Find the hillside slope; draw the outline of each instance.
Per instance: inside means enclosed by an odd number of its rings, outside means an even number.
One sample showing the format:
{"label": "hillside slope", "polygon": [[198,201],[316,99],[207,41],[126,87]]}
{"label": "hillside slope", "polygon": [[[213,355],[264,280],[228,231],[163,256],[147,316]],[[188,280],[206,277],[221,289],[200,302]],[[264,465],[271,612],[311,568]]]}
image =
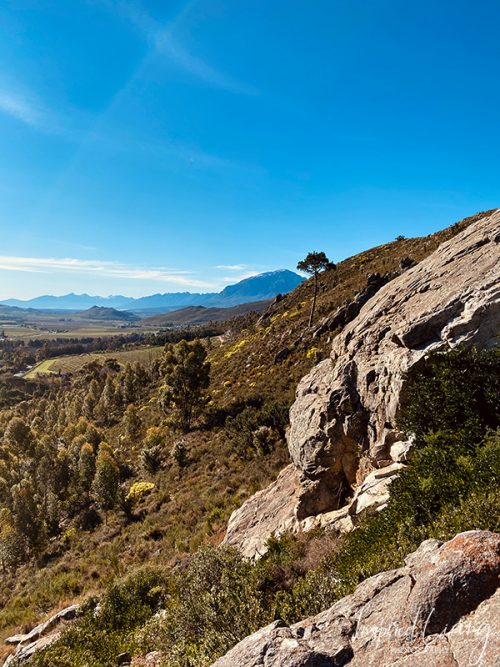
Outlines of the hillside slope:
{"label": "hillside slope", "polygon": [[260,313],[266,310],[270,304],[270,300],[264,301],[252,302],[227,308],[209,308],[202,306],[193,306],[170,312],[166,314],[153,316],[145,318],[141,323],[144,325],[167,327],[172,326],[189,326],[205,324],[230,320],[230,319],[255,312]]}
{"label": "hillside slope", "polygon": [[[45,460],[65,466],[67,487],[52,479],[48,496],[41,485],[31,495],[41,508],[46,499],[51,512],[37,514],[43,530],[36,557],[7,566],[0,584],[0,630],[3,637],[32,626],[67,604],[103,595],[112,582],[146,564],[167,574],[174,614],[181,620],[190,608],[177,609],[179,590],[189,593],[199,577],[226,572],[221,564],[204,566],[203,548],[221,544],[230,514],[257,491],[267,487],[290,462],[284,434],[297,384],[318,362],[328,357],[333,339],[347,325],[345,318],[333,325],[330,320],[339,308],[352,304],[368,286],[368,276],[377,273],[389,284],[404,271],[406,257],[419,264],[442,244],[488,214],[480,214],[425,238],[399,240],[349,258],[321,276],[317,316],[312,330],[307,327],[312,294],[312,281],[306,281],[282,299],[271,304],[263,315],[236,319],[223,336],[205,341],[211,367],[208,406],[189,433],[178,433],[161,405],[162,365],[158,362],[132,368],[118,368],[109,359],[89,366],[71,378],[52,378],[35,398],[0,413],[0,477],[10,475],[8,484],[0,485],[1,503],[11,508],[10,487],[20,482],[25,471],[34,471],[31,480],[39,484],[47,477]],[[261,578],[255,588],[266,599],[257,618],[248,613],[248,621],[207,651],[215,658],[278,613],[297,620],[311,611],[307,597],[292,592],[319,563],[332,538],[310,536],[278,544],[255,571],[228,556],[232,576],[242,571]],[[85,664],[109,667],[121,650],[139,650],[131,629],[144,625],[147,613],[129,626],[93,626],[90,616],[81,627],[83,652],[78,655],[65,643],[46,656],[50,667],[79,667]],[[82,486],[79,459],[82,447],[90,444],[93,451],[111,454],[119,468],[121,497],[125,498],[136,483],[153,485],[131,506],[121,502],[105,512]],[[208,662],[200,657],[204,639],[186,634],[187,624],[175,641],[189,641],[195,667]],[[24,421],[30,447],[17,448],[12,425],[13,418]],[[250,588],[230,579],[232,588],[242,598],[254,595]],[[192,561],[197,569],[189,583],[177,581]],[[137,603],[140,586],[129,597],[135,610],[144,608]],[[479,527],[490,528],[488,512]],[[307,613],[298,616],[299,598]],[[175,458],[181,442],[184,458]],[[205,627],[199,619],[188,627]],[[147,652],[148,641],[144,638],[141,651]],[[238,616],[238,605],[229,615]],[[196,598],[191,592],[191,609]]]}
{"label": "hillside slope", "polygon": [[118,321],[131,322],[139,320],[138,316],[127,311],[120,311],[114,308],[99,306],[94,306],[88,309],[74,314],[73,317],[80,319],[103,321]]}

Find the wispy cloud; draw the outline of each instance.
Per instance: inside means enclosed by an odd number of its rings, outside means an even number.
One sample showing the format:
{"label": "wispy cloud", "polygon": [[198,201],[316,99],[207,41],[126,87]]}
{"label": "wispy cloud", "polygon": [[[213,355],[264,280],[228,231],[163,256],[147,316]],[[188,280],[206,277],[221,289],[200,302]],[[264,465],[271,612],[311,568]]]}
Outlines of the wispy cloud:
{"label": "wispy cloud", "polygon": [[57,116],[32,95],[20,94],[9,89],[0,82],[0,114],[8,115],[21,123],[42,133],[57,136],[84,146],[96,145],[103,148],[119,152],[127,151],[138,152],[158,159],[173,158],[182,161],[190,167],[221,169],[228,168],[248,168],[247,166],[204,151],[196,146],[178,141],[173,141],[166,137],[154,142],[135,134],[108,127],[104,130],[100,125],[105,115],[93,120],[94,127],[88,131],[88,125],[92,125],[92,119],[75,110],[58,111]]}
{"label": "wispy cloud", "polygon": [[[84,145],[94,144],[118,152],[131,151],[149,155],[157,159],[164,157],[177,159],[193,167],[204,167],[217,169],[232,168],[248,168],[247,166],[204,151],[193,145],[164,138],[155,142],[134,134],[123,132],[107,127],[105,131],[99,127],[99,119],[94,122],[94,129],[90,130],[85,129],[91,120],[74,110],[65,114],[60,111],[58,117],[46,109],[40,102],[3,88],[0,83],[0,114],[5,114],[30,127],[45,134],[54,135]],[[75,117],[77,117],[80,127],[75,126]]]}
{"label": "wispy cloud", "polygon": [[156,39],[156,46],[158,51],[165,55],[182,68],[211,86],[225,90],[234,93],[246,95],[258,95],[258,91],[255,87],[237,80],[215,69],[209,65],[203,60],[191,54],[179,43],[175,39],[169,28],[158,35]]}
{"label": "wispy cloud", "polygon": [[55,111],[33,91],[27,90],[25,86],[12,82],[12,77],[3,77],[0,81],[0,113],[8,116],[27,126],[45,134],[58,136],[73,141],[80,141],[84,134],[84,130],[90,119],[81,112],[74,109],[61,110]]}
{"label": "wispy cloud", "polygon": [[43,99],[37,94],[3,73],[0,78],[0,115],[6,115],[41,133],[52,135],[77,144],[79,148],[73,160],[74,165],[81,151],[93,145],[100,149],[118,151],[130,151],[150,155],[155,159],[178,160],[190,168],[227,169],[241,169],[259,174],[263,171],[260,167],[249,165],[208,152],[192,144],[164,137],[154,142],[136,132],[122,131],[108,122],[113,110],[122,103],[151,61],[151,56],[161,56],[211,86],[242,94],[258,94],[257,89],[235,80],[210,66],[204,60],[193,55],[181,44],[177,35],[181,23],[186,23],[196,0],[187,3],[182,11],[166,26],[157,21],[136,3],[125,0],[86,0],[114,12],[135,27],[142,37],[150,46],[150,51],[131,78],[117,93],[109,107],[96,117],[92,117],[74,108],[67,108]]}
{"label": "wispy cloud", "polygon": [[15,92],[6,89],[2,87],[0,90],[0,111],[5,114],[10,116],[27,125],[39,129],[44,129],[47,123],[47,120],[44,113],[40,110],[39,105]]}
{"label": "wispy cloud", "polygon": [[181,69],[211,86],[238,94],[251,95],[258,95],[259,91],[256,87],[240,81],[213,67],[204,60],[190,52],[180,41],[176,33],[181,22],[185,20],[195,2],[189,2],[181,12],[168,25],[164,26],[136,4],[127,0],[101,0],[101,4],[114,11],[132,24],[149,44],[153,51],[167,58]]}
{"label": "wispy cloud", "polygon": [[128,133],[98,129],[91,132],[88,138],[88,144],[92,143],[116,152],[137,152],[158,160],[165,158],[174,158],[194,168],[199,167],[204,167],[216,169],[238,168],[255,173],[261,173],[260,169],[207,152],[191,144],[172,140],[167,137],[163,137],[155,142],[138,134],[132,136]]}
{"label": "wispy cloud", "polygon": [[86,260],[71,258],[42,258],[11,256],[0,256],[0,270],[36,273],[57,273],[90,274],[95,276],[168,283],[189,287],[206,289],[215,287],[213,283],[197,279],[188,271],[174,269],[162,267],[142,267],[132,266],[112,261]]}
{"label": "wispy cloud", "polygon": [[221,270],[232,271],[241,271],[245,270],[246,266],[241,264],[235,264],[233,265],[218,265],[214,268]]}

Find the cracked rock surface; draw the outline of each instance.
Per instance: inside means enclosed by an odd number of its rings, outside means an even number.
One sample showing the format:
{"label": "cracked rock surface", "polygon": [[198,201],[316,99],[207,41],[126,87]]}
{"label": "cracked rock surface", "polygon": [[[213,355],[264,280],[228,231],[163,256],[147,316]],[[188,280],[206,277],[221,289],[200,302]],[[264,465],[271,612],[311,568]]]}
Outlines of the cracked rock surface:
{"label": "cracked rock surface", "polygon": [[500,595],[498,588],[500,569],[500,535],[486,531],[468,531],[443,544],[435,540],[424,541],[419,549],[408,557],[404,567],[376,575],[362,582],[353,594],[342,599],[326,611],[291,626],[276,621],[244,639],[223,657],[216,661],[212,667],[352,667],[467,667],[474,665],[493,667],[500,664]]}
{"label": "cracked rock surface", "polygon": [[[240,548],[245,557],[255,558],[265,552],[265,543],[271,534],[322,526],[342,531],[350,529],[349,517],[369,506],[380,510],[387,501],[390,484],[407,458],[411,444],[405,434],[397,431],[396,418],[407,374],[430,352],[451,348],[461,344],[486,348],[500,343],[500,209],[472,224],[457,236],[442,244],[428,257],[378,289],[363,305],[356,316],[333,341],[331,356],[317,365],[299,383],[291,411],[288,444],[292,463],[271,486],[251,498],[231,516],[224,543]],[[385,479],[375,477],[382,468],[391,472]]]}

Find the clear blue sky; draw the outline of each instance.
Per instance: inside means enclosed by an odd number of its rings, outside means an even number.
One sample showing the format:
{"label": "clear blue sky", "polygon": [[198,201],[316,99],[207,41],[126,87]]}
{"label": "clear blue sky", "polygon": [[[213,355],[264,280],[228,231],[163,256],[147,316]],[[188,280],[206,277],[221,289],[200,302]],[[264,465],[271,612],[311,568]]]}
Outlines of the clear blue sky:
{"label": "clear blue sky", "polygon": [[0,298],[69,292],[144,294],[160,291],[212,291],[249,274],[282,267],[292,268],[309,249],[324,250],[334,261],[400,235],[426,234],[479,210],[500,206],[500,3],[496,0],[195,0],[191,2],[132,0],[1,0],[0,11]]}

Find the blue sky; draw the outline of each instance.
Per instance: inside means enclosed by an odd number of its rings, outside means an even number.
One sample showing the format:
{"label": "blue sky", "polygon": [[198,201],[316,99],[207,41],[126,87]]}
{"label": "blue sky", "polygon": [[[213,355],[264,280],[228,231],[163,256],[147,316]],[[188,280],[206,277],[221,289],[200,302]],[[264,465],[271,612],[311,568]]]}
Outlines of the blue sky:
{"label": "blue sky", "polygon": [[310,249],[324,250],[335,261],[399,235],[426,234],[474,212],[500,206],[500,53],[498,0],[420,0],[194,0],[190,2],[131,0],[1,0],[0,11],[0,298],[79,292],[141,295],[159,291],[213,291],[253,273],[291,267]]}

